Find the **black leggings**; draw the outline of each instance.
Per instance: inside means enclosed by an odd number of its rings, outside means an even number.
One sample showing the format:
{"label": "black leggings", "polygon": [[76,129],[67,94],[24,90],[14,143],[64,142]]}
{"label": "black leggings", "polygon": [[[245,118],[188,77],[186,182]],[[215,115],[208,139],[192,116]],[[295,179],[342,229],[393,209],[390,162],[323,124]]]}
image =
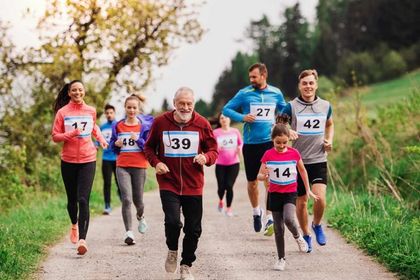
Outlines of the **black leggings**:
{"label": "black leggings", "polygon": [[105,207],[110,207],[111,201],[111,184],[112,174],[113,172],[114,176],[117,188],[117,192],[120,199],[121,199],[121,196],[118,181],[116,175],[116,161],[111,161],[103,160],[102,163],[102,172],[104,184],[103,189]]}
{"label": "black leggings", "polygon": [[96,165],[96,161],[85,163],[70,163],[61,161],[61,171],[67,195],[67,208],[72,224],[78,223],[79,233],[79,239],[86,239],[89,222],[89,200],[95,173]]}
{"label": "black leggings", "polygon": [[227,207],[230,207],[232,203],[233,197],[233,186],[235,182],[239,172],[239,163],[234,164],[226,166],[222,165],[216,165],[216,170],[215,168],[218,187],[218,195],[221,201],[223,198],[226,191],[226,201]]}

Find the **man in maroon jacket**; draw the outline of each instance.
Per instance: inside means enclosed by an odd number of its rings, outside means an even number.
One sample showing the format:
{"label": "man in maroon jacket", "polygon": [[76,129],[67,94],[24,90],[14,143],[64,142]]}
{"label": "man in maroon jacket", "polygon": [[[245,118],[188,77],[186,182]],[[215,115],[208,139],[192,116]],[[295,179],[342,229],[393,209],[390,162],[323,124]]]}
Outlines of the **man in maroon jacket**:
{"label": "man in maroon jacket", "polygon": [[208,121],[194,110],[194,92],[190,89],[182,86],[175,94],[173,102],[175,109],[157,117],[153,123],[144,151],[149,162],[155,169],[160,191],[162,206],[165,216],[165,229],[166,243],[169,250],[165,265],[166,272],[175,272],[177,267],[177,261],[178,241],[182,225],[180,217],[181,209],[184,216],[184,233],[182,257],[180,264],[181,279],[194,279],[189,270],[196,258],[195,253],[201,232],[202,206],[202,197],[204,181],[203,165],[209,166],[215,163],[218,156],[217,144]]}

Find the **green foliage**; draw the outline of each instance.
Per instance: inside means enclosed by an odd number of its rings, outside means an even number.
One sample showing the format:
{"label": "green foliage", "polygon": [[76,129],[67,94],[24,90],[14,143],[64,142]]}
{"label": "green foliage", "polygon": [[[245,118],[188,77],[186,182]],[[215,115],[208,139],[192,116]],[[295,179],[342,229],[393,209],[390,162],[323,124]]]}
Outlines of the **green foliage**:
{"label": "green foliage", "polygon": [[394,51],[390,51],[390,52],[386,54],[383,58],[382,63],[382,77],[384,80],[397,77],[401,75],[406,72],[407,66],[407,65],[403,58],[398,52]]}
{"label": "green foliage", "polygon": [[414,210],[399,203],[392,198],[387,196],[379,197],[366,194],[357,194],[342,192],[336,192],[330,199],[327,215],[329,223],[343,234],[346,239],[355,243],[369,254],[375,256],[379,261],[387,266],[390,270],[399,274],[402,279],[417,279],[420,274],[420,268],[419,264],[420,256],[420,213],[418,209]]}
{"label": "green foliage", "polygon": [[354,81],[353,78],[356,72],[357,83],[365,85],[370,83],[376,80],[377,74],[379,71],[379,67],[370,53],[366,52],[356,53],[350,52],[346,55],[339,61],[338,66],[337,75],[342,78],[346,81],[347,85],[352,85]]}

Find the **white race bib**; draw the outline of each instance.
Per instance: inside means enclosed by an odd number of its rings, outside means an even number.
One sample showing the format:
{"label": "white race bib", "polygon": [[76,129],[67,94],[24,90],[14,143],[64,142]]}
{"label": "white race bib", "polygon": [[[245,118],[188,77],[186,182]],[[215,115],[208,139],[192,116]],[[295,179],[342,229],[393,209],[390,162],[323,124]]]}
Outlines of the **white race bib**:
{"label": "white race bib", "polygon": [[237,135],[235,135],[231,134],[233,135],[226,135],[217,137],[217,139],[218,147],[225,150],[236,149],[238,145],[237,144]]}
{"label": "white race bib", "polygon": [[193,131],[163,131],[162,139],[164,146],[164,153],[165,157],[193,157],[198,154],[199,140],[199,132]]}
{"label": "white race bib", "polygon": [[269,161],[266,163],[267,167],[269,170],[269,176],[270,182],[275,184],[282,185],[287,185],[296,182],[297,175],[297,171],[296,166],[297,162],[292,160],[293,161]]}
{"label": "white race bib", "polygon": [[250,103],[250,113],[256,116],[256,120],[254,121],[261,122],[274,122],[275,118],[275,114],[276,104],[274,103]]}
{"label": "white race bib", "polygon": [[[135,140],[131,139],[131,132],[123,132],[118,134],[118,139],[120,139],[122,141],[123,145],[120,150],[120,152],[140,152],[140,149],[137,144]],[[139,137],[139,133],[133,133],[137,136],[135,137]]]}
{"label": "white race bib", "polygon": [[112,134],[112,129],[110,128],[106,128],[101,131],[101,132],[103,136],[107,142],[108,143],[110,142]]}
{"label": "white race bib", "polygon": [[82,128],[82,130],[78,137],[90,137],[93,129],[94,124],[93,121],[92,116],[88,115],[86,116],[70,116],[64,117],[64,120],[65,132],[69,132],[79,128]]}
{"label": "white race bib", "polygon": [[296,115],[297,121],[297,133],[303,135],[323,135],[325,130],[326,122],[326,117],[328,117],[324,114],[319,114],[313,113],[315,114],[298,114]]}

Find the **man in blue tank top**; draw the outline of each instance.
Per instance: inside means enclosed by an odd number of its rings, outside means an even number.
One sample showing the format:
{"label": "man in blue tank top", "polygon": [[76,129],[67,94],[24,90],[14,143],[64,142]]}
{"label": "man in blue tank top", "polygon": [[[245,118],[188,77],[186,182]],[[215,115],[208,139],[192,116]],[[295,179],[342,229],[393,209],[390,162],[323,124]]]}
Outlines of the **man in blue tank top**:
{"label": "man in blue tank top", "polygon": [[[273,147],[271,139],[271,130],[274,123],[276,114],[282,111],[286,104],[282,92],[277,88],[267,84],[268,71],[265,65],[261,63],[257,63],[250,66],[249,73],[250,85],[240,90],[223,108],[223,114],[235,121],[244,123],[243,130],[243,152],[245,168],[248,184],[248,194],[253,210],[254,230],[260,233],[262,226],[262,221],[263,211],[259,205],[259,194],[257,176],[261,163],[260,161],[265,151]],[[267,220],[263,235],[271,236],[274,232],[272,215],[267,210]],[[265,186],[267,191],[268,185]]]}

